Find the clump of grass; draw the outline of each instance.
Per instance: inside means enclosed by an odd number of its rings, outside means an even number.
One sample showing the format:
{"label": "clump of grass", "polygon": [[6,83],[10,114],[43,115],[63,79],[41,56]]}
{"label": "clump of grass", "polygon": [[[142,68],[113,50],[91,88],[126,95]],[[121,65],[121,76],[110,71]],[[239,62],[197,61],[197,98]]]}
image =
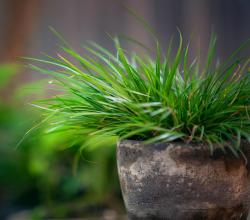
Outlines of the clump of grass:
{"label": "clump of grass", "polygon": [[242,139],[250,140],[250,84],[248,68],[249,59],[236,59],[237,55],[244,45],[234,52],[225,63],[215,65],[215,37],[212,37],[208,51],[206,64],[202,66],[197,58],[190,62],[188,47],[184,45],[180,34],[179,47],[174,50],[170,44],[166,53],[161,50],[160,44],[156,41],[156,57],[152,58],[144,52],[143,56],[134,53],[131,55],[124,50],[120,44],[118,38],[113,39],[116,51],[113,53],[97,44],[91,43],[86,46],[89,55],[82,56],[65,43],[61,48],[64,55],[60,54],[56,57],[48,57],[42,60],[36,59],[32,60],[51,65],[58,68],[48,69],[33,65],[29,65],[39,72],[51,75],[54,79],[54,84],[62,90],[58,95],[48,99],[40,101],[36,105],[44,109],[49,121],[49,132],[56,131],[73,132],[76,138],[82,139],[82,135],[105,137],[114,137],[142,140],[148,142],[155,142],[181,140],[208,143],[212,151],[214,144],[224,147],[229,143],[230,148],[236,155],[240,150],[240,143]]}

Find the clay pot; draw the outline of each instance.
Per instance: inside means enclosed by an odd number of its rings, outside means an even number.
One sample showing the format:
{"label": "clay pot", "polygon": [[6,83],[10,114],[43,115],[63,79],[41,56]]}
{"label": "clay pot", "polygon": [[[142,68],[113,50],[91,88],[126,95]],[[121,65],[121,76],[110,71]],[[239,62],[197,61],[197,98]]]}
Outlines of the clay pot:
{"label": "clay pot", "polygon": [[248,212],[250,205],[250,179],[244,158],[238,159],[231,155],[222,154],[220,150],[216,150],[212,157],[208,146],[196,144],[186,144],[181,142],[161,143],[145,145],[137,141],[124,140],[118,143],[117,153],[118,169],[121,187],[126,208],[130,219],[146,219],[151,220],[155,219],[174,220],[194,220],[204,219],[233,220],[247,219]]}

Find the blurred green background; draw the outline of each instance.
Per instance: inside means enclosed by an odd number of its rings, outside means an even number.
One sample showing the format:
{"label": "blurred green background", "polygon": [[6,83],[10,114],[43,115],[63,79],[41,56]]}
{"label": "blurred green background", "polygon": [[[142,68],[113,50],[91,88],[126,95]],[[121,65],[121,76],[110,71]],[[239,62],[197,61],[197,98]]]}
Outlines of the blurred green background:
{"label": "blurred green background", "polygon": [[[49,134],[45,134],[42,126],[32,131],[23,139],[25,132],[41,121],[41,115],[32,107],[26,104],[30,94],[37,97],[43,97],[42,89],[33,89],[36,87],[41,88],[42,83],[38,82],[17,87],[8,100],[0,99],[0,137],[1,141],[0,150],[0,219],[16,219],[21,220],[36,219],[81,217],[110,215],[114,217],[124,213],[121,198],[116,170],[115,151],[115,146],[107,144],[102,147],[95,147],[84,149],[79,154],[79,146],[68,142],[68,137],[59,133]],[[0,65],[0,91],[6,90],[11,81],[19,70],[19,66],[12,64]],[[22,141],[20,145],[17,144]]]}

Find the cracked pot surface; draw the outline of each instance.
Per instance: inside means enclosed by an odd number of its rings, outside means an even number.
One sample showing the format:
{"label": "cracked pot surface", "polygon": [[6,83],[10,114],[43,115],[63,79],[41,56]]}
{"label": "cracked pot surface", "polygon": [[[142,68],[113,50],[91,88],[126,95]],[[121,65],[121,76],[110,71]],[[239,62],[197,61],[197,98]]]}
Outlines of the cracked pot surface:
{"label": "cracked pot surface", "polygon": [[164,219],[168,220],[209,219],[227,220],[232,219],[246,219],[248,212],[250,200],[250,179],[248,175],[248,170],[245,161],[232,156],[226,156],[219,153],[212,158],[208,146],[200,144],[187,144],[180,142],[150,144],[145,145],[138,141],[124,140],[118,143],[117,153],[118,171],[122,190],[126,208],[131,219]]}

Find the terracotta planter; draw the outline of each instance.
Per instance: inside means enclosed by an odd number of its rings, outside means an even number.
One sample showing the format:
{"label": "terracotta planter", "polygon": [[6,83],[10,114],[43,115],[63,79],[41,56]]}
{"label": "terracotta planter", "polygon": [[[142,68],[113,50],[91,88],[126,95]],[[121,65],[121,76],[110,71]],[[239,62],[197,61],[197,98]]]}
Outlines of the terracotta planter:
{"label": "terracotta planter", "polygon": [[232,156],[225,157],[220,151],[211,157],[208,147],[203,145],[188,145],[181,142],[164,143],[144,145],[137,141],[122,140],[118,145],[117,151],[118,171],[125,205],[130,219],[148,219],[183,220],[216,219],[220,220],[239,219],[247,219],[248,211],[250,204],[250,179],[244,159],[237,159]]}

